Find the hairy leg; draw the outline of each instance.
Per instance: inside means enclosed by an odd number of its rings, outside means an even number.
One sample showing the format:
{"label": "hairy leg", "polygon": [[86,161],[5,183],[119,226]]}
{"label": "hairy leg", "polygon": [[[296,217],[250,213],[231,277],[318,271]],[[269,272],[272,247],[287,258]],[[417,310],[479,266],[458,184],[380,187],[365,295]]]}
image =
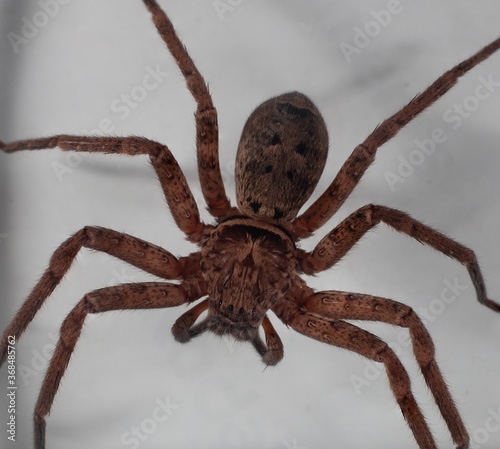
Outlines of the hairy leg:
{"label": "hairy leg", "polygon": [[73,309],[63,322],[60,331],[60,337],[47,370],[35,408],[34,419],[35,433],[35,449],[45,449],[45,416],[49,413],[61,380],[67,367],[77,341],[80,335],[87,314],[98,313],[114,310],[148,309],[174,307],[197,300],[201,295],[195,294],[182,283],[178,285],[173,284],[148,282],[137,284],[124,284],[96,290],[85,295]]}
{"label": "hairy leg", "polygon": [[421,449],[438,449],[423,415],[411,391],[410,379],[404,367],[395,354],[386,343],[374,335],[355,326],[340,320],[323,318],[300,307],[290,299],[282,299],[272,308],[277,316],[287,325],[302,334],[319,341],[355,352],[377,362],[384,363],[388,377],[390,386],[404,417],[413,433],[418,444]]}
{"label": "hairy leg", "polygon": [[[5,361],[9,335],[15,335],[17,339],[21,335],[45,301],[59,283],[72,264],[76,256],[82,247],[105,252],[145,271],[166,279],[196,279],[195,274],[199,274],[200,256],[198,252],[184,258],[178,259],[169,252],[159,247],[134,237],[105,228],[95,227],[86,227],[77,232],[63,243],[54,253],[46,270],[4,333],[0,345],[0,366]],[[194,289],[205,289],[204,284],[199,275],[199,284],[193,286]]]}
{"label": "hairy leg", "polygon": [[378,148],[395,136],[398,132],[424,110],[431,105],[455,85],[460,77],[487,58],[500,48],[500,37],[471,57],[462,62],[443,74],[423,92],[418,95],[399,111],[385,120],[368,136],[364,142],[357,146],[341,168],[331,184],[323,194],[301,215],[292,222],[292,232],[299,238],[308,237],[329,220],[340,207],[356,186],[365,172],[374,160]]}
{"label": "hairy leg", "polygon": [[467,268],[476,291],[479,302],[500,313],[500,305],[487,297],[485,283],[474,252],[470,249],[420,222],[403,212],[383,206],[370,204],[363,207],[354,212],[323,238],[312,252],[302,252],[300,264],[305,274],[314,274],[331,267],[343,257],[366,232],[382,221],[397,231],[404,233],[420,242],[428,245],[461,263]]}
{"label": "hairy leg", "polygon": [[153,21],[160,35],[174,58],[186,81],[187,86],[197,104],[196,117],[196,123],[198,167],[202,191],[210,213],[215,217],[222,218],[228,214],[232,208],[226,194],[221,174],[219,160],[218,126],[217,113],[212,101],[207,85],[184,46],[178,37],[172,24],[168,17],[155,0],[143,0],[146,6],[152,15]]}
{"label": "hairy leg", "polygon": [[52,136],[52,137],[24,140],[8,143],[0,143],[0,149],[8,153],[25,150],[32,150],[49,149],[57,147],[65,151],[71,151],[112,154],[139,155],[148,155],[160,181],[166,199],[176,223],[192,242],[200,242],[210,227],[200,222],[200,216],[196,203],[183,173],[174,157],[167,146],[141,137],[93,137],[62,135]]}
{"label": "hairy leg", "polygon": [[404,304],[388,299],[364,294],[335,291],[325,291],[315,293],[301,301],[305,310],[323,317],[333,319],[366,320],[381,322],[408,328],[412,343],[414,353],[426,382],[433,395],[455,443],[460,448],[467,448],[469,443],[469,436],[435,359],[435,350],[433,342],[427,330],[412,308]]}

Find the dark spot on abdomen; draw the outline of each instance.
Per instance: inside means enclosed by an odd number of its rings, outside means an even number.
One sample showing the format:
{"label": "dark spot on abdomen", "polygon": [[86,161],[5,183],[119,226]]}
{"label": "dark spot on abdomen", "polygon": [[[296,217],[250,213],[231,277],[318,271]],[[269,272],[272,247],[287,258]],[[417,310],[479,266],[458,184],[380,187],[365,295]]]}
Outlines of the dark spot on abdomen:
{"label": "dark spot on abdomen", "polygon": [[299,154],[303,156],[308,152],[308,150],[307,145],[303,142],[301,142],[295,146],[295,151]]}
{"label": "dark spot on abdomen", "polygon": [[279,112],[290,115],[300,118],[306,118],[311,117],[312,113],[309,109],[296,107],[289,103],[282,103],[277,105],[277,108]]}
{"label": "dark spot on abdomen", "polygon": [[284,215],[284,212],[281,210],[277,208],[275,208],[275,212],[273,218],[273,219],[277,220],[281,219]]}
{"label": "dark spot on abdomen", "polygon": [[281,143],[282,142],[280,137],[279,134],[275,133],[270,143],[272,144],[270,145],[277,145]]}
{"label": "dark spot on abdomen", "polygon": [[252,202],[249,204],[251,208],[254,213],[258,213],[262,205],[260,202]]}

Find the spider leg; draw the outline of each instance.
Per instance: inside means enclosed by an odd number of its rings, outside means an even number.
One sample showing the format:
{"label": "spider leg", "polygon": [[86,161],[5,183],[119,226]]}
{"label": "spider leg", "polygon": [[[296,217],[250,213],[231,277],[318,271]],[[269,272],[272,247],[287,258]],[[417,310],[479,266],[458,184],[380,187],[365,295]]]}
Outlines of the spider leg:
{"label": "spider leg", "polygon": [[423,323],[410,306],[388,299],[364,294],[335,291],[316,292],[304,300],[303,308],[309,312],[331,319],[366,320],[377,321],[408,328],[411,338],[414,353],[427,384],[432,393],[457,447],[462,448],[468,448],[469,442],[469,436],[435,359],[435,351],[433,342]]}
{"label": "spider leg", "polygon": [[462,62],[443,74],[423,92],[418,95],[399,111],[378,125],[365,141],[356,147],[339,171],[337,175],[324,193],[301,215],[292,222],[293,233],[299,238],[304,238],[309,236],[329,220],[344,202],[354,189],[367,169],[374,160],[377,149],[391,139],[405,126],[419,114],[443,95],[456,84],[459,78],[488,57],[500,48],[500,37],[471,57]]}
{"label": "spider leg", "polygon": [[388,377],[391,389],[402,412],[418,444],[421,449],[438,449],[423,415],[411,391],[410,379],[406,370],[395,354],[386,343],[374,335],[353,325],[340,320],[324,318],[307,311],[288,299],[281,299],[272,309],[284,323],[303,335],[325,343],[355,352],[375,361],[384,363]]}
{"label": "spider leg", "polygon": [[165,279],[190,279],[193,291],[204,291],[205,287],[203,281],[197,279],[195,274],[199,273],[200,256],[198,252],[184,258],[178,259],[169,252],[159,247],[129,235],[105,228],[95,227],[85,227],[76,233],[59,246],[52,256],[48,267],[12,321],[6,329],[0,344],[0,366],[5,361],[8,344],[8,335],[14,335],[19,338],[47,298],[59,283],[72,264],[76,256],[82,247],[105,252],[145,271]]}
{"label": "spider leg", "polygon": [[198,208],[184,175],[176,160],[166,145],[161,144],[142,137],[95,137],[58,135],[50,137],[16,141],[9,143],[0,143],[0,149],[8,153],[25,150],[32,150],[49,149],[57,147],[65,151],[71,151],[112,154],[141,155],[148,155],[160,181],[166,199],[176,224],[187,236],[189,240],[196,243],[200,242],[210,227],[201,222]]}
{"label": "spider leg", "polygon": [[195,114],[196,124],[198,169],[202,191],[210,213],[217,218],[222,218],[235,210],[227,197],[221,174],[219,160],[218,125],[217,112],[213,104],[207,85],[184,46],[178,37],[172,24],[168,17],[155,0],[143,0],[150,13],[159,33],[175,60],[185,79],[188,88],[197,104],[197,109]]}
{"label": "spider leg", "polygon": [[397,231],[407,234],[420,242],[428,245],[463,264],[467,268],[476,291],[479,302],[495,311],[500,312],[500,305],[487,297],[485,283],[474,252],[470,249],[420,222],[403,212],[383,206],[369,204],[355,211],[323,238],[312,252],[303,252],[301,256],[301,268],[307,274],[314,274],[331,267],[343,257],[365,233],[379,223],[383,222]]}
{"label": "spider leg", "polygon": [[85,295],[72,310],[65,319],[60,329],[60,337],[47,370],[35,408],[34,416],[35,438],[35,449],[45,449],[45,416],[49,413],[62,377],[67,367],[77,341],[80,335],[87,314],[98,313],[114,310],[149,309],[175,307],[198,299],[199,295],[190,293],[190,288],[182,283],[178,285],[167,283],[148,282],[136,284],[123,284],[96,290]]}

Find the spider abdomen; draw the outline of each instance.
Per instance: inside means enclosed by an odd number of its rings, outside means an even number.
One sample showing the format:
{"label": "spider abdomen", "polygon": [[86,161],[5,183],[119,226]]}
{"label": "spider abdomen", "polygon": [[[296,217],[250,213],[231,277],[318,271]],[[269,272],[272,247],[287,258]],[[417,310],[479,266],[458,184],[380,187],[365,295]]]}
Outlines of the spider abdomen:
{"label": "spider abdomen", "polygon": [[328,135],[325,122],[319,111],[309,98],[299,92],[291,92],[270,99],[259,105],[249,117],[244,127],[236,156],[235,176],[237,200],[240,210],[247,215],[270,222],[281,223],[293,220],[302,206],[314,191],[325,165],[328,149]]}

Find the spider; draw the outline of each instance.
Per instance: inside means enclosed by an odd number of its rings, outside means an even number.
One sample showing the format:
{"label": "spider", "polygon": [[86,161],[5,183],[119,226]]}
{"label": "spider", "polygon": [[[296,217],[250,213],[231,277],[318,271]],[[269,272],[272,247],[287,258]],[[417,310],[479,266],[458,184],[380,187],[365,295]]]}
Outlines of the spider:
{"label": "spider", "polygon": [[[4,333],[0,348],[2,364],[6,358],[9,336],[19,337],[68,270],[83,247],[106,253],[171,282],[130,283],[99,289],[85,294],[61,325],[60,337],[43,382],[34,415],[35,448],[45,448],[45,421],[88,314],[117,310],[162,308],[193,304],[174,324],[172,331],[176,340],[186,342],[206,331],[250,342],[268,366],[277,364],[283,358],[283,345],[267,315],[269,309],[289,327],[313,339],[358,353],[385,366],[390,386],[419,447],[432,449],[437,446],[411,390],[409,378],[404,367],[389,346],[379,338],[344,320],[378,321],[409,329],[416,359],[457,447],[468,448],[469,436],[435,360],[432,339],[412,308],[393,300],[365,294],[336,291],[313,291],[300,276],[319,273],[335,265],[365,233],[381,222],[430,246],[463,264],[467,268],[481,303],[498,312],[500,305],[488,298],[482,276],[474,252],[400,211],[384,206],[370,204],[355,211],[331,231],[309,252],[298,248],[298,242],[310,236],[331,218],[348,197],[374,159],[377,150],[415,117],[450,89],[462,75],[500,48],[500,38],[443,75],[398,112],[384,121],[355,149],[325,192],[303,212],[298,213],[314,191],[324,167],[328,150],[328,137],[324,120],[314,103],[306,96],[297,92],[288,92],[264,102],[252,112],[243,130],[236,157],[236,183],[237,207],[232,206],[225,192],[219,165],[217,114],[206,84],[178,37],[168,17],[155,0],[143,0],[161,36],[178,65],[197,104],[196,125],[198,168],[204,199],[215,224],[201,222],[197,205],[180,167],[167,146],[142,137],[90,137],[62,135],[0,144],[0,149],[6,152],[55,148],[72,151],[149,156],[159,179],[173,218],[188,240],[199,246],[199,251],[179,258],[166,250],[130,235],[96,226],[87,226],[66,240],[54,253],[45,272]],[[258,335],[261,328],[265,336],[265,341]]]}

